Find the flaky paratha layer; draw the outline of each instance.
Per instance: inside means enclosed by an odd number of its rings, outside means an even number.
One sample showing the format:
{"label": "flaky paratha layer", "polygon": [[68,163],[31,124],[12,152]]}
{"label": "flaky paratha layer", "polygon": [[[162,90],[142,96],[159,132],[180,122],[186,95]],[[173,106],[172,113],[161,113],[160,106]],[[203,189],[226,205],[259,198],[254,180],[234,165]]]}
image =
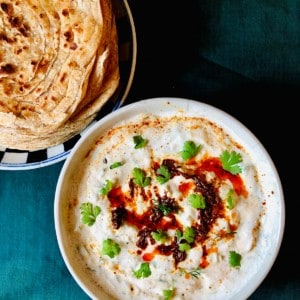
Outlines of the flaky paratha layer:
{"label": "flaky paratha layer", "polygon": [[116,26],[110,0],[88,1],[66,1],[28,0],[26,1],[9,1],[0,3],[0,145],[4,147],[28,150],[35,150],[55,145],[63,142],[81,131],[94,118],[96,114],[116,90],[119,83],[118,50]]}

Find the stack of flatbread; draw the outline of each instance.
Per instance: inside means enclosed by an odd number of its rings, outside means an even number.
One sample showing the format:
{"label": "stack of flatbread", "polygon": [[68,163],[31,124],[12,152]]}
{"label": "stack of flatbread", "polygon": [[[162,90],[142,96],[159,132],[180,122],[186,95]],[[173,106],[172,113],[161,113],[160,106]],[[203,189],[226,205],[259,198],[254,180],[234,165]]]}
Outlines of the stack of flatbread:
{"label": "stack of flatbread", "polygon": [[108,101],[117,89],[119,84],[118,39],[116,28],[115,18],[110,0],[6,0],[0,2],[0,147],[24,150],[36,150],[53,146],[64,142],[84,129],[96,116],[99,111]]}

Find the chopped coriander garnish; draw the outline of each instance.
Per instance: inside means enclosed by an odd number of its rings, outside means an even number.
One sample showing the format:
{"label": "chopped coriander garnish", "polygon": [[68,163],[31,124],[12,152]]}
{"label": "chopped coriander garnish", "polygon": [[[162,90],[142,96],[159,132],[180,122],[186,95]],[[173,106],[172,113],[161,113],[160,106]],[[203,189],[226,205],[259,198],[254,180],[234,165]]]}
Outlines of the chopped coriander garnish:
{"label": "chopped coriander garnish", "polygon": [[135,136],[133,137],[133,141],[135,145],[134,147],[135,149],[139,149],[145,147],[148,142],[149,141],[145,139],[140,135]]}
{"label": "chopped coriander garnish", "polygon": [[163,291],[163,298],[164,300],[168,300],[172,299],[173,295],[174,297],[175,290],[173,287],[172,289],[164,290]]}
{"label": "chopped coriander garnish", "polygon": [[193,243],[195,238],[195,229],[191,227],[186,227],[183,233],[182,239],[186,240],[189,243]]}
{"label": "chopped coriander garnish", "polygon": [[134,271],[133,272],[134,276],[139,279],[141,278],[145,278],[150,276],[151,275],[151,271],[149,263],[141,263],[141,264],[138,270]]}
{"label": "chopped coriander garnish", "polygon": [[106,180],[106,182],[105,186],[100,189],[100,194],[103,196],[107,195],[112,188],[113,184],[112,183],[110,180]]}
{"label": "chopped coriander garnish", "polygon": [[109,256],[110,258],[114,258],[116,255],[120,253],[121,249],[119,245],[111,239],[107,239],[103,241],[102,250],[102,254]]}
{"label": "chopped coriander garnish", "polygon": [[149,185],[151,181],[151,179],[150,177],[146,177],[146,175],[145,171],[137,167],[133,169],[133,173],[132,174],[133,178],[133,182],[138,185],[142,187],[145,187]]}
{"label": "chopped coriander garnish", "polygon": [[179,230],[177,229],[175,233],[175,235],[177,239],[178,246],[180,251],[183,252],[188,250],[192,247],[189,246],[194,242],[195,236],[195,229],[191,227],[186,227],[183,233]]}
{"label": "chopped coriander garnish", "polygon": [[166,242],[167,238],[168,238],[168,234],[160,229],[157,230],[152,232],[151,235],[156,241],[159,241],[163,243]]}
{"label": "chopped coriander garnish", "polygon": [[180,153],[183,160],[187,160],[191,158],[196,156],[198,154],[202,147],[202,145],[195,146],[197,145],[192,141],[186,141],[183,146],[183,150]]}
{"label": "chopped coriander garnish", "polygon": [[233,189],[230,189],[227,193],[226,197],[227,207],[229,209],[233,209],[235,205],[235,194]]}
{"label": "chopped coriander garnish", "polygon": [[229,263],[231,267],[235,267],[237,268],[241,266],[241,262],[242,256],[238,253],[234,251],[230,251],[229,254]]}
{"label": "chopped coriander garnish", "polygon": [[177,242],[179,243],[182,237],[182,232],[178,229],[176,229],[175,233],[176,239],[177,237]]}
{"label": "chopped coriander garnish", "polygon": [[125,164],[123,163],[125,162],[114,162],[116,163],[112,163],[110,166],[110,169],[114,169],[119,167]]}
{"label": "chopped coriander garnish", "polygon": [[81,219],[83,223],[83,224],[87,224],[88,226],[92,226],[95,222],[98,215],[100,214],[101,210],[99,206],[97,206],[93,207],[92,203],[88,202],[86,203],[82,203],[80,207]]}
{"label": "chopped coriander garnish", "polygon": [[170,180],[171,176],[171,174],[169,170],[165,165],[161,165],[157,170],[157,174],[158,174],[160,175],[156,177],[157,181],[161,184],[163,184]]}
{"label": "chopped coriander garnish", "polygon": [[230,153],[226,150],[224,151],[223,151],[219,158],[220,158],[222,165],[223,169],[229,172],[234,175],[238,174],[242,172],[242,169],[240,165],[238,164],[242,162],[242,155],[234,151],[230,152]]}
{"label": "chopped coriander garnish", "polygon": [[187,251],[191,249],[191,246],[187,243],[180,243],[179,246],[178,245],[180,251],[183,252]]}
{"label": "chopped coriander garnish", "polygon": [[189,203],[191,207],[198,209],[205,209],[206,205],[205,199],[203,195],[197,194],[190,194],[188,198]]}

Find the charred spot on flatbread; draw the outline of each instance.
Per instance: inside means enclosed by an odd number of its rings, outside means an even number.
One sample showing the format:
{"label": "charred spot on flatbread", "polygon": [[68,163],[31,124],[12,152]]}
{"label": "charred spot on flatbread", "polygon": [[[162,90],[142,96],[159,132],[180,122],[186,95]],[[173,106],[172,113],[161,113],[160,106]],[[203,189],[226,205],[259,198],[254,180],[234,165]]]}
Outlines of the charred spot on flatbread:
{"label": "charred spot on flatbread", "polygon": [[103,106],[110,98],[117,88],[119,83],[118,46],[118,39],[114,14],[110,0],[92,1],[53,1],[39,0],[25,1],[5,1],[0,3],[0,45],[1,49],[0,60],[0,146],[24,150],[35,150],[56,145],[65,141],[79,132],[89,124]]}

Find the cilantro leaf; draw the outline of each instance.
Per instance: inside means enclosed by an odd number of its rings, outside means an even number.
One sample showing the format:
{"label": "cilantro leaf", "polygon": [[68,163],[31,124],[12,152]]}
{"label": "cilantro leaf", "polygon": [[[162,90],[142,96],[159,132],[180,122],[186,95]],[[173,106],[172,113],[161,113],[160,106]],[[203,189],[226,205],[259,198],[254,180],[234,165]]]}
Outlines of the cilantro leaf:
{"label": "cilantro leaf", "polygon": [[110,180],[106,180],[106,182],[105,186],[100,189],[100,194],[103,196],[107,195],[112,188],[113,184],[112,183]]}
{"label": "cilantro leaf", "polygon": [[183,233],[182,239],[184,239],[189,243],[193,243],[195,238],[195,229],[191,227],[186,227]]}
{"label": "cilantro leaf", "polygon": [[189,203],[191,207],[198,209],[205,209],[206,205],[205,199],[203,195],[195,194],[190,194],[188,198]]}
{"label": "cilantro leaf", "polygon": [[187,243],[180,243],[179,245],[179,249],[182,253],[183,252],[187,251],[191,249],[191,246]]}
{"label": "cilantro leaf", "polygon": [[194,228],[190,227],[186,227],[183,233],[181,233],[181,231],[177,229],[175,233],[175,237],[176,235],[179,250],[182,252],[189,250],[191,248],[190,244],[191,244],[194,242],[195,236],[196,233]]}
{"label": "cilantro leaf", "polygon": [[237,268],[241,266],[241,262],[242,256],[238,253],[234,251],[229,251],[229,263],[231,267],[233,267]]}
{"label": "cilantro leaf", "polygon": [[176,237],[178,242],[179,243],[182,237],[182,232],[178,229],[176,229],[175,234]]}
{"label": "cilantro leaf", "polygon": [[141,278],[145,278],[150,276],[151,275],[151,271],[149,263],[141,263],[140,268],[138,270],[134,271],[133,272],[134,276],[139,279]]}
{"label": "cilantro leaf", "polygon": [[157,230],[152,232],[151,235],[156,241],[159,241],[163,243],[166,242],[167,238],[168,238],[168,234],[160,229]]}
{"label": "cilantro leaf", "polygon": [[145,147],[148,142],[149,141],[145,139],[140,135],[135,136],[133,137],[133,141],[135,145],[135,147],[133,148],[138,149]]}
{"label": "cilantro leaf", "polygon": [[233,189],[230,189],[227,193],[226,197],[227,207],[229,209],[233,209],[235,205],[235,193]]}
{"label": "cilantro leaf", "polygon": [[202,147],[202,145],[195,146],[197,145],[192,141],[186,141],[183,146],[183,150],[180,153],[183,160],[187,160],[191,158],[196,156],[198,154]]}
{"label": "cilantro leaf", "polygon": [[88,202],[84,203],[82,203],[80,207],[81,219],[83,223],[83,224],[87,224],[88,226],[92,226],[95,222],[98,215],[100,214],[101,210],[99,206],[97,206],[93,207],[92,203]]}
{"label": "cilantro leaf", "polygon": [[145,187],[149,185],[151,181],[151,179],[150,177],[146,177],[146,175],[145,171],[137,167],[133,169],[133,173],[132,174],[133,178],[133,182],[138,185],[142,187]]}
{"label": "cilantro leaf", "polygon": [[174,295],[175,291],[174,287],[173,289],[163,290],[163,299],[166,300],[170,300]]}
{"label": "cilantro leaf", "polygon": [[103,241],[102,250],[102,254],[109,256],[110,258],[114,258],[116,255],[120,253],[121,249],[119,245],[111,239],[107,239]]}
{"label": "cilantro leaf", "polygon": [[171,174],[169,170],[165,165],[161,165],[157,170],[157,174],[158,174],[160,175],[156,177],[157,181],[161,184],[163,184],[170,180],[171,176]]}
{"label": "cilantro leaf", "polygon": [[238,153],[234,151],[230,152],[230,153],[226,150],[224,151],[223,151],[219,158],[220,158],[222,165],[223,169],[229,172],[234,175],[238,174],[242,172],[242,169],[240,165],[238,164],[242,162],[242,159],[241,154]]}
{"label": "cilantro leaf", "polygon": [[116,163],[112,163],[110,166],[110,169],[114,169],[119,167],[125,164],[123,163],[125,162],[114,162]]}

